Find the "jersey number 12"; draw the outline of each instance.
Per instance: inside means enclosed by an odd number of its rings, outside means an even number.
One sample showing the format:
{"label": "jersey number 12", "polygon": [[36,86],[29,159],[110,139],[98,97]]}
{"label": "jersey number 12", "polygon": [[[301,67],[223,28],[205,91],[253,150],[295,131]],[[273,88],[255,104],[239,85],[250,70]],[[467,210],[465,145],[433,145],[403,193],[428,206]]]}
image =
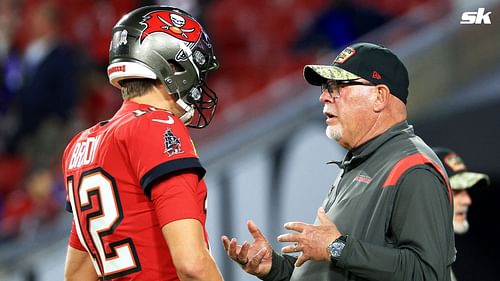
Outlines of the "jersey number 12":
{"label": "jersey number 12", "polygon": [[[135,249],[133,241],[129,238],[113,241],[104,238],[113,234],[113,233],[123,219],[123,212],[116,184],[113,177],[100,168],[97,168],[84,172],[81,176],[78,182],[78,186],[74,187],[74,179],[71,175],[67,180],[68,194],[73,213],[77,233],[82,245],[93,255],[93,263],[99,275],[104,275],[105,279],[110,279],[126,275],[130,273],[140,271],[141,269],[137,253]],[[83,238],[88,236],[90,239]],[[80,215],[85,212],[84,216]],[[97,203],[94,207],[93,203]],[[83,235],[84,231],[87,235]]]}

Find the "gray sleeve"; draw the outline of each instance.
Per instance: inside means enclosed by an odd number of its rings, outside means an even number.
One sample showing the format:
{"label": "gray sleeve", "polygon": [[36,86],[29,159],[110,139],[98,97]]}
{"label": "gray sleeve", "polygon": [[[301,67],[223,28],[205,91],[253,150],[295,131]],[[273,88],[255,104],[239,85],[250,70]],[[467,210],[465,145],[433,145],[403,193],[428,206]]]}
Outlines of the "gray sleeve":
{"label": "gray sleeve", "polygon": [[416,281],[425,280],[450,280],[451,264],[454,260],[455,253],[452,220],[453,213],[448,191],[440,176],[431,168],[423,166],[410,170],[402,176],[397,186],[392,188],[398,188],[393,207],[389,230],[386,234],[388,246],[370,244],[352,237],[348,238],[346,246],[336,265],[349,271],[355,275],[370,280],[412,280]]}
{"label": "gray sleeve", "polygon": [[290,280],[292,274],[294,269],[294,265],[297,258],[289,255],[280,255],[273,251],[272,256],[272,266],[270,271],[268,275],[260,279],[266,281],[286,281]]}

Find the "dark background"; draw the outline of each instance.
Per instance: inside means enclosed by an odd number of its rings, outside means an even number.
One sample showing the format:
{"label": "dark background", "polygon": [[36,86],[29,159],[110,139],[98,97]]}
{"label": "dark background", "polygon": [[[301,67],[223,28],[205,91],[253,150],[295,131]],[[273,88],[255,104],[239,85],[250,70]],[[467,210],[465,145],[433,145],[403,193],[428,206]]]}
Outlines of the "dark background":
{"label": "dark background", "polygon": [[500,269],[500,245],[498,241],[498,214],[500,214],[500,170],[499,166],[500,156],[500,147],[499,143],[500,131],[500,102],[493,100],[488,100],[479,104],[465,104],[463,109],[447,113],[446,108],[446,103],[441,104],[429,112],[426,117],[421,117],[413,122],[416,131],[430,146],[447,146],[456,151],[463,159],[469,170],[487,173],[491,179],[491,187],[469,189],[469,193],[472,199],[472,204],[469,209],[468,218],[471,227],[466,234],[456,236],[457,259],[453,267],[459,281],[478,280],[482,281],[499,280],[498,273]]}

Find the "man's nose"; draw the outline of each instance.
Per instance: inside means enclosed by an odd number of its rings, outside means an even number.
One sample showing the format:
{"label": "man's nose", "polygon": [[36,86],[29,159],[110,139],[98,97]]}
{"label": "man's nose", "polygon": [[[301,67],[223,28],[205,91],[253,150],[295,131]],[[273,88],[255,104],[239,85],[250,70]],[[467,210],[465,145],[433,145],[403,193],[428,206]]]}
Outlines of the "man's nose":
{"label": "man's nose", "polygon": [[332,103],[333,101],[333,99],[331,95],[328,91],[327,89],[323,89],[319,98],[319,100],[320,102],[325,104],[326,103]]}
{"label": "man's nose", "polygon": [[470,205],[472,204],[472,200],[468,192],[464,191],[463,196],[463,198],[462,199],[464,204]]}

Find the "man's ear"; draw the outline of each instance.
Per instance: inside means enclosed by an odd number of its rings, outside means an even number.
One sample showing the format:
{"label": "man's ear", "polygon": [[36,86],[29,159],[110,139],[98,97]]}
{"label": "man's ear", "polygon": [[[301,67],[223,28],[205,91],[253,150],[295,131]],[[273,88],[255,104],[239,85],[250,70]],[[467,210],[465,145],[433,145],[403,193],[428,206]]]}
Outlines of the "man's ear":
{"label": "man's ear", "polygon": [[374,105],[374,111],[377,112],[381,112],[388,105],[391,93],[390,92],[389,88],[385,85],[377,85],[377,92],[376,99]]}

